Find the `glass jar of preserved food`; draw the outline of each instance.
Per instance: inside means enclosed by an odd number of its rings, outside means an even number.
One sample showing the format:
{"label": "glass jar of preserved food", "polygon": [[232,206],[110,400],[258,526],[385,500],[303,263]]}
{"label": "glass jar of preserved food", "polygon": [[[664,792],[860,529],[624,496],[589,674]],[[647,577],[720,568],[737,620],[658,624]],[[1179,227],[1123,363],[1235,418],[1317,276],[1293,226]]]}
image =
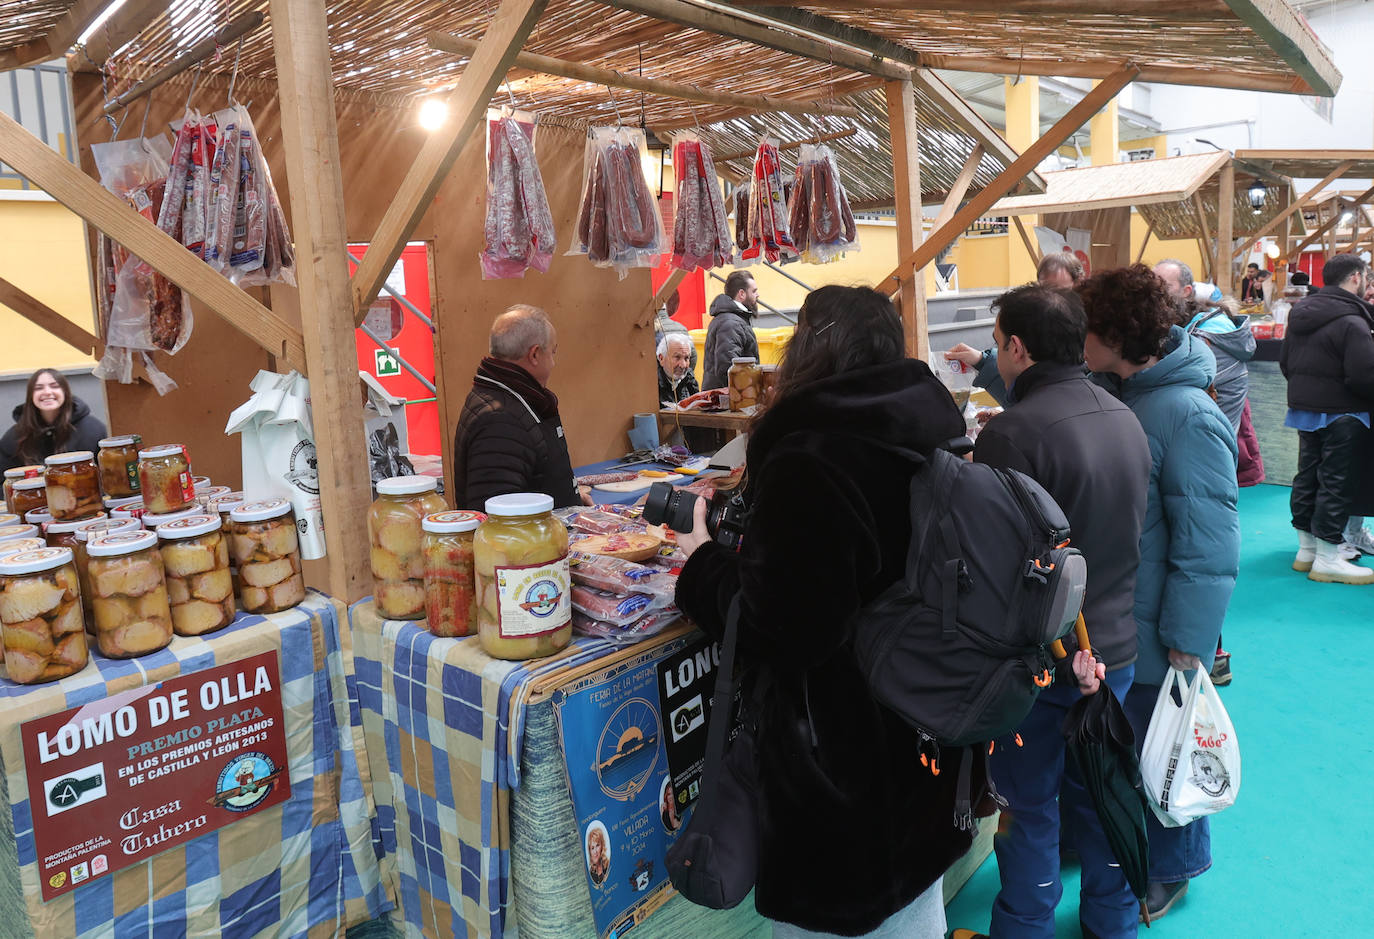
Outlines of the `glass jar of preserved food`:
{"label": "glass jar of preserved food", "polygon": [[127,658],[147,654],[166,647],[173,637],[173,626],[157,535],[148,530],[105,534],[89,539],[86,546],[88,577],[91,585],[96,641],[99,651],[108,658]]}
{"label": "glass jar of preserved food", "polygon": [[208,486],[203,489],[197,484],[196,491],[196,500],[199,506],[203,509],[207,509],[211,499],[217,498],[232,493],[228,486]]}
{"label": "glass jar of preserved food", "polygon": [[[48,547],[44,538],[24,538],[0,543],[0,557]],[[4,657],[0,656],[0,662]]]}
{"label": "glass jar of preserved food", "polygon": [[491,657],[516,660],[551,655],[566,647],[571,639],[571,603],[567,529],[552,515],[553,497],[536,493],[519,493],[494,497],[486,502],[487,519],[481,523],[474,538],[474,567],[478,598],[478,622],[481,647]]}
{"label": "glass jar of preserved food", "polygon": [[476,626],[476,597],[473,562],[473,536],[483,517],[480,513],[468,511],[444,511],[426,516],[423,522],[424,585],[426,600],[426,617],[429,630],[436,636],[452,638],[470,635]]}
{"label": "glass jar of preserved food", "polygon": [[730,411],[738,411],[756,404],[761,400],[760,389],[762,371],[754,357],[734,357],[728,373],[728,386]]}
{"label": "glass jar of preserved food", "polygon": [[0,527],[0,544],[27,538],[38,538],[43,534],[37,526],[29,524],[18,524]]}
{"label": "glass jar of preserved food", "polygon": [[19,684],[31,684],[60,679],[81,670],[88,663],[88,650],[83,623],[78,581],[70,549],[45,547],[0,558],[0,630],[3,634],[4,656],[8,679]]}
{"label": "glass jar of preserved food", "polygon": [[245,610],[251,613],[277,613],[297,605],[305,596],[295,520],[289,501],[282,499],[244,503],[230,512],[230,553],[238,568],[240,583],[240,599]]}
{"label": "glass jar of preserved food", "polygon": [[46,482],[43,477],[21,479],[14,482],[11,487],[11,495],[7,502],[10,513],[25,516],[28,512],[38,509],[46,508],[47,504]]}
{"label": "glass jar of preserved food", "polygon": [[40,478],[43,474],[45,467],[40,465],[30,465],[5,470],[3,486],[4,500],[8,509],[12,495],[12,487],[15,482],[22,479]]}
{"label": "glass jar of preserved food", "polygon": [[777,380],[777,364],[762,364],[760,368],[760,379],[759,404],[768,404]]}
{"label": "glass jar of preserved food", "polygon": [[229,492],[219,495],[212,495],[207,501],[206,508],[208,512],[219,514],[224,525],[224,529],[227,533],[229,526],[229,513],[245,501],[244,492]]}
{"label": "glass jar of preserved food", "polygon": [[116,533],[142,530],[142,525],[138,520],[125,518],[107,518],[75,523],[76,527],[73,533],[75,544],[73,548],[76,568],[80,585],[87,632],[94,636],[94,609],[92,604],[93,596],[89,575],[88,564],[89,560],[86,549],[89,539]]}
{"label": "glass jar of preserved food", "polygon": [[59,546],[71,548],[75,554],[77,541],[75,532],[78,528],[92,521],[108,520],[108,516],[103,512],[99,512],[95,518],[75,521],[54,521],[48,524],[44,530],[47,546],[55,547]]}
{"label": "glass jar of preserved food", "polygon": [[40,531],[45,532],[48,525],[52,523],[53,517],[46,507],[44,507],[27,512],[24,519],[24,523],[36,526]]}
{"label": "glass jar of preserved food", "polygon": [[162,525],[170,522],[204,514],[202,508],[197,504],[193,504],[189,507],[175,512],[165,513],[144,512],[140,519],[143,526],[149,530],[156,530]]}
{"label": "glass jar of preserved food", "polygon": [[101,489],[105,496],[118,498],[138,495],[140,491],[139,466],[139,450],[143,444],[140,435],[125,435],[104,438],[99,441],[97,459]]}
{"label": "glass jar of preserved food", "polygon": [[387,478],[377,482],[378,496],[369,509],[367,521],[371,547],[370,556],[376,606],[381,615],[390,619],[418,619],[424,616],[425,598],[422,544],[422,522],[426,515],[444,511],[447,507],[436,491],[438,481],[422,474]]}
{"label": "glass jar of preserved food", "polygon": [[201,514],[165,523],[157,528],[157,534],[162,543],[162,555],[174,629],[179,636],[197,636],[220,629],[232,623],[236,612],[233,583],[230,572],[229,547],[218,515]]}
{"label": "glass jar of preserved food", "polygon": [[54,455],[46,458],[45,483],[46,487],[47,507],[56,521],[69,521],[91,517],[102,508],[99,484],[99,476],[94,454],[90,451],[74,451]]}
{"label": "glass jar of preserved food", "polygon": [[159,446],[139,451],[139,469],[141,494],[146,511],[163,514],[179,511],[189,507],[194,503],[194,485],[185,448],[181,444]]}

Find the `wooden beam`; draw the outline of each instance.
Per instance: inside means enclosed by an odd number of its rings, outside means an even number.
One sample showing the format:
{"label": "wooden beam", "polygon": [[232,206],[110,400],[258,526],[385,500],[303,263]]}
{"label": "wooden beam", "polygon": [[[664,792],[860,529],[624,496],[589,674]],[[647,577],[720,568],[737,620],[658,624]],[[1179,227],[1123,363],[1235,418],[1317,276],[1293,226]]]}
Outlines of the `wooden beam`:
{"label": "wooden beam", "polygon": [[210,36],[197,43],[184,53],[151,75],[139,81],[131,88],[105,103],[103,110],[107,115],[126,107],[129,103],[149,94],[162,84],[202,62],[216,53],[217,49],[236,41],[259,27],[265,19],[261,11],[253,11],[235,19]]}
{"label": "wooden beam", "polygon": [[[1055,76],[1060,77],[1105,78],[1118,64],[1108,60],[1097,62],[1073,62],[1055,58],[1028,58],[922,53],[921,60],[924,67],[993,74]],[[1169,66],[1142,66],[1135,80],[1156,83],[1208,86],[1285,93],[1309,94],[1303,81],[1283,76],[1256,76],[1224,68],[1201,68]]]}
{"label": "wooden beam", "polygon": [[326,0],[271,0],[270,6],[276,69],[280,91],[281,125],[288,177],[299,182],[290,188],[292,222],[297,248],[296,277],[310,369],[313,426],[318,460],[319,490],[327,545],[326,564],[330,594],[349,603],[372,591],[368,545],[359,535],[371,497],[370,467],[363,420],[358,409],[359,394],[352,293],[349,284],[342,179],[330,64]]}
{"label": "wooden beam", "polygon": [[[898,257],[911,257],[921,244],[924,233],[914,86],[910,80],[888,82],[885,88],[893,161]],[[927,360],[929,352],[928,329],[924,274],[921,268],[903,264],[894,275],[899,293],[898,308],[903,322],[907,356]]]}
{"label": "wooden beam", "polygon": [[1216,257],[1220,249],[1212,249],[1212,234],[1208,222],[1206,209],[1199,192],[1195,192],[1191,201],[1201,234],[1201,242],[1203,249],[1203,260],[1208,272],[1208,278],[1215,283],[1216,273]]}
{"label": "wooden beam", "polygon": [[[1309,235],[1294,249],[1289,253],[1289,258],[1298,258],[1308,246],[1318,241],[1338,224],[1344,208],[1338,207],[1332,213],[1331,217],[1315,231]],[[1374,196],[1374,187],[1354,199],[1355,204],[1360,204]]]}
{"label": "wooden beam", "polygon": [[[796,149],[804,145],[821,143],[853,136],[857,133],[857,128],[849,128],[842,131],[818,135],[810,138],[780,143],[776,149],[780,151]],[[723,163],[746,159],[753,160],[757,152],[757,148],[749,150],[733,152],[721,155],[713,155],[713,161],[718,165]]]}
{"label": "wooden beam", "polygon": [[[1102,15],[1108,13],[1120,16],[1165,17],[1183,20],[1210,20],[1228,11],[1224,0],[1116,0],[1107,4],[1101,0],[960,0],[957,4],[947,0],[831,0],[825,6],[853,10],[895,10],[945,13],[957,6],[960,12],[975,12],[1024,15]],[[736,5],[771,9],[772,0],[735,0]]]}
{"label": "wooden beam", "polygon": [[368,250],[353,279],[354,323],[360,324],[404,248],[406,240],[429,207],[460,151],[482,122],[489,100],[544,10],[547,0],[503,0],[481,41],[481,45],[464,70],[458,84],[447,100],[448,115],[443,125],[429,135],[371,239]]}
{"label": "wooden beam", "polygon": [[158,16],[167,12],[169,4],[166,0],[126,0],[125,4],[88,38],[84,48],[80,48],[73,62],[76,68],[102,65],[116,53],[136,37]]}
{"label": "wooden beam", "polygon": [[1235,282],[1232,259],[1234,234],[1235,182],[1235,163],[1229,160],[1218,173],[1218,198],[1216,270],[1218,285],[1226,295],[1234,295]]}
{"label": "wooden beam", "polygon": [[[913,75],[913,80],[924,93],[938,103],[946,115],[950,118],[983,147],[986,152],[992,154],[1005,166],[1010,166],[1020,154],[956,92],[929,69],[919,69]],[[1037,171],[1033,168],[1019,188],[1039,192],[1046,191],[1046,183]]]}
{"label": "wooden beam", "polygon": [[281,318],[211,268],[109,191],[32,135],[7,115],[0,114],[0,159],[86,221],[128,249],[196,299],[200,300],[268,351],[304,370],[305,358],[302,336]]}
{"label": "wooden beam", "polygon": [[1140,248],[1134,263],[1139,264],[1142,260],[1147,246],[1154,231],[1155,226],[1153,222],[1148,222],[1147,229]]}
{"label": "wooden beam", "polygon": [[932,230],[939,229],[957,210],[967,193],[969,187],[980,165],[985,152],[982,145],[978,143],[970,154],[946,197],[932,226]]}
{"label": "wooden beam", "polygon": [[1307,89],[1303,93],[1322,96],[1334,96],[1341,85],[1342,77],[1316,37],[1288,4],[1277,0],[1226,0],[1227,5],[1236,18],[1252,31],[1307,84]]}
{"label": "wooden beam", "polygon": [[43,37],[22,44],[0,54],[0,71],[37,64],[62,56],[76,40],[114,0],[77,0]]}
{"label": "wooden beam", "polygon": [[642,317],[648,317],[650,322],[659,309],[665,305],[669,297],[673,295],[683,281],[688,276],[689,272],[684,270],[675,268],[655,293],[643,311]]}
{"label": "wooden beam", "polygon": [[1324,178],[1299,198],[1292,202],[1243,244],[1233,250],[1233,258],[1238,257],[1247,252],[1262,239],[1278,229],[1282,225],[1287,227],[1289,218],[1312,201],[1328,185],[1336,179],[1345,175],[1354,165],[1354,161],[1347,160],[1341,163]]}
{"label": "wooden beam", "polygon": [[1027,232],[1020,216],[1011,216],[1011,219],[1030,257],[1037,268],[1042,260],[1042,256]]}
{"label": "wooden beam", "polygon": [[991,183],[977,194],[943,226],[936,230],[909,256],[905,256],[895,272],[875,286],[890,293],[900,284],[899,275],[907,269],[920,271],[947,245],[989,209],[1029,172],[1057,148],[1139,73],[1134,64],[1125,64],[1091,90]]}
{"label": "wooden beam", "polygon": [[0,305],[6,306],[69,345],[86,355],[93,355],[100,343],[96,336],[27,293],[9,281],[0,277]]}
{"label": "wooden beam", "polygon": [[1200,236],[1195,239],[1199,252],[1202,264],[1202,271],[1205,278],[1210,281],[1212,280],[1211,267],[1212,259],[1209,254],[1207,241]]}
{"label": "wooden beam", "polygon": [[[826,115],[858,118],[860,112],[856,106],[824,101],[808,101],[780,98],[770,95],[732,93],[664,79],[653,79],[548,56],[521,52],[513,58],[513,65],[520,68],[585,82],[635,90],[666,97],[763,112],[778,112],[802,115]],[[476,41],[437,31],[427,33],[428,45],[439,51],[462,56],[472,56],[480,44]]]}

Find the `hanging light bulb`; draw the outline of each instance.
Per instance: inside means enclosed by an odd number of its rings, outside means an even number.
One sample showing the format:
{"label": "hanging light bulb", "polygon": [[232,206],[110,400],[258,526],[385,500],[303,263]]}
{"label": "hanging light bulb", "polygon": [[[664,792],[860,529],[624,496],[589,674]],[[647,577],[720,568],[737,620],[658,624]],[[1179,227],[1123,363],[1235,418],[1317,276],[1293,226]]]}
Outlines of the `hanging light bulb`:
{"label": "hanging light bulb", "polygon": [[446,102],[437,98],[427,98],[421,102],[419,110],[419,124],[427,131],[433,131],[441,127],[447,118],[448,110]]}
{"label": "hanging light bulb", "polygon": [[1275,242],[1268,242],[1264,249],[1264,254],[1271,259],[1277,259],[1281,253],[1278,244]]}

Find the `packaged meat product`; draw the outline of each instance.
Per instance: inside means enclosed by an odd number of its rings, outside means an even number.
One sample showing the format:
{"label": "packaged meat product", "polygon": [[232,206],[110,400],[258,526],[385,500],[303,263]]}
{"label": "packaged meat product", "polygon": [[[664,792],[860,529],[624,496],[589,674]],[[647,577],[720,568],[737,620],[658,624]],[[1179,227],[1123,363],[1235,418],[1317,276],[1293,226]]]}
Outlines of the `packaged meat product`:
{"label": "packaged meat product", "polygon": [[626,626],[643,616],[654,604],[653,598],[646,594],[618,595],[609,591],[574,584],[572,591],[572,604],[574,609],[598,621],[618,626]]}
{"label": "packaged meat product", "polygon": [[570,571],[573,583],[621,595],[636,593],[650,595],[660,607],[673,603],[677,580],[661,568],[603,555],[592,555],[574,551],[569,556]]}
{"label": "packaged meat product", "polygon": [[6,506],[12,513],[22,517],[23,512],[11,507],[12,493],[13,484],[18,480],[40,478],[43,474],[45,469],[44,465],[29,465],[4,470],[3,499]]}
{"label": "packaged meat product", "polygon": [[533,115],[503,109],[487,113],[487,211],[484,231],[486,244],[480,256],[483,279],[522,277],[528,268],[547,273],[555,244],[554,227],[541,174],[535,157]]}
{"label": "packaged meat product", "polygon": [[789,226],[793,240],[805,261],[809,263],[824,263],[838,259],[847,251],[858,250],[857,229],[832,151],[825,145],[804,144],[801,148],[788,206]]}
{"label": "packaged meat product", "polygon": [[638,472],[629,471],[627,472],[609,472],[585,475],[576,477],[576,485],[581,486],[593,486],[606,483],[630,481],[638,477]]}
{"label": "packaged meat product", "polygon": [[87,571],[91,587],[96,643],[102,655],[114,658],[126,658],[148,654],[166,647],[173,637],[173,624],[163,566],[164,560],[159,550],[157,536],[148,530],[99,535],[86,541]]}
{"label": "packaged meat product", "polygon": [[98,471],[92,451],[74,451],[46,457],[45,485],[48,510],[56,521],[69,521],[94,517],[102,508]]}
{"label": "packaged meat product", "polygon": [[83,623],[79,586],[71,550],[66,548],[41,548],[0,558],[0,632],[5,653],[4,660],[9,680],[19,684],[32,684],[60,679],[81,670],[88,663],[88,650]]}
{"label": "packaged meat product", "polygon": [[426,617],[428,629],[436,636],[453,638],[471,635],[476,628],[477,608],[473,548],[474,533],[484,517],[480,513],[460,510],[429,514],[423,521],[424,585],[426,600]]}
{"label": "packaged meat product", "polygon": [[139,495],[140,489],[138,452],[142,445],[142,439],[139,434],[102,438],[98,443],[97,461],[99,472],[100,488],[106,498],[126,498]]}
{"label": "packaged meat product", "polygon": [[549,655],[562,650],[571,640],[571,604],[567,529],[552,516],[553,498],[541,493],[518,493],[490,498],[485,505],[487,516],[474,537],[474,566],[478,596],[478,625],[481,649],[493,658],[518,660]]}
{"label": "packaged meat product", "polygon": [[210,172],[210,196],[206,228],[205,259],[214,269],[223,273],[228,269],[233,248],[239,189],[241,136],[237,108],[220,115],[217,124],[218,130],[214,158]]}
{"label": "packaged meat product", "polygon": [[575,632],[589,637],[608,639],[618,643],[627,643],[636,642],[652,637],[677,621],[681,615],[677,609],[670,608],[648,612],[628,625],[622,626],[596,620],[577,610],[573,612],[572,624]]}
{"label": "packaged meat product", "polygon": [[750,190],[748,213],[748,245],[740,254],[740,263],[778,262],[796,258],[798,253],[788,228],[787,202],[781,174],[781,165],[776,141],[766,137],[761,140],[755,157]]}
{"label": "packaged meat product", "polygon": [[421,475],[388,477],[377,483],[378,496],[369,509],[367,518],[375,601],[378,611],[387,619],[422,619],[425,613],[424,557],[422,545],[424,517],[446,510],[447,506],[437,492],[437,479]]}
{"label": "packaged meat product", "polygon": [[47,502],[46,478],[40,476],[17,480],[11,484],[11,492],[7,505],[11,512],[22,517],[35,510],[46,508]]}
{"label": "packaged meat product", "polygon": [[643,526],[617,514],[593,509],[585,509],[575,513],[565,522],[571,528],[592,534],[608,534],[633,530],[643,530]]}
{"label": "packaged meat product", "polygon": [[731,194],[732,210],[735,217],[734,238],[735,246],[741,253],[750,246],[749,227],[749,206],[751,186],[750,180],[745,180],[742,184],[734,188]]}
{"label": "packaged meat product", "polygon": [[584,182],[574,243],[568,255],[585,254],[592,263],[600,267],[614,267],[623,279],[631,267],[659,267],[665,239],[658,206],[645,181],[639,157],[644,133],[634,128],[618,127],[589,128],[584,160]]}
{"label": "packaged meat product", "polygon": [[[214,118],[202,118],[196,115],[194,121],[184,194],[185,203],[182,210],[182,222],[181,241],[196,257],[205,258],[207,226],[212,198],[210,175],[218,132],[218,127]],[[188,116],[186,120],[191,121],[192,117]]]}
{"label": "packaged meat product", "polygon": [[76,523],[73,533],[75,544],[72,548],[80,586],[86,630],[88,634],[94,636],[94,622],[93,593],[89,576],[87,547],[90,539],[121,532],[138,531],[142,529],[141,523],[135,519],[122,519],[108,518]]}
{"label": "packaged meat product", "polygon": [[723,197],[708,146],[689,131],[674,137],[673,162],[676,178],[674,232],[672,262],[675,267],[687,271],[729,265],[733,259],[733,245],[727,222]]}
{"label": "packaged meat product", "polygon": [[[295,519],[289,501],[281,499],[245,503],[230,512],[230,553],[239,570],[240,596],[244,610],[251,613],[277,613],[295,606],[305,598]],[[208,555],[202,550],[193,557],[182,558],[186,571],[195,566],[200,574],[210,570]]]}
{"label": "packaged meat product", "polygon": [[233,621],[236,611],[228,542],[218,515],[201,514],[159,525],[155,531],[162,544],[163,562],[171,608],[172,622],[177,635],[195,636],[221,629]]}
{"label": "packaged meat product", "polygon": [[192,507],[195,501],[195,490],[186,448],[179,444],[157,446],[139,451],[139,469],[141,496],[144,508],[147,512],[163,514],[180,511]]}

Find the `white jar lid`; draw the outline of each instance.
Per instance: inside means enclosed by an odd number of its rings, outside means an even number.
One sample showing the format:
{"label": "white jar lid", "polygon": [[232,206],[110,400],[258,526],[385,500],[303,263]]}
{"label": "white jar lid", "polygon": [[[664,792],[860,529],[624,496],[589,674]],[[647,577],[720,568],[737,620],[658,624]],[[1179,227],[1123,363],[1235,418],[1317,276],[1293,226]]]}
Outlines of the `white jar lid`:
{"label": "white jar lid", "polygon": [[460,533],[474,531],[484,519],[480,513],[466,510],[451,510],[442,512],[429,514],[423,519],[422,526],[424,531],[435,533]]}
{"label": "white jar lid", "polygon": [[143,525],[148,529],[153,530],[164,524],[186,518],[203,514],[200,506],[192,506],[175,512],[165,513],[150,513],[146,512],[142,515]]}
{"label": "white jar lid", "polygon": [[130,507],[137,503],[141,508],[142,496],[133,496],[131,497],[106,497],[103,501],[106,508],[111,510],[118,509],[125,509]]}
{"label": "white jar lid", "polygon": [[432,492],[437,490],[437,478],[419,474],[405,476],[389,477],[378,482],[376,487],[379,494],[388,495],[411,495]]}
{"label": "white jar lid", "polygon": [[35,478],[24,478],[17,481],[12,484],[12,489],[17,490],[33,490],[46,487],[46,481],[41,477]]}
{"label": "white jar lid", "polygon": [[18,540],[0,543],[0,558],[48,547],[47,542],[41,538],[26,538]]}
{"label": "white jar lid", "polygon": [[22,520],[18,515],[9,513],[0,514],[0,526],[7,526],[22,523]]}
{"label": "white jar lid", "polygon": [[732,364],[757,364],[757,359],[754,357],[732,357]]}
{"label": "white jar lid", "polygon": [[85,542],[94,537],[121,532],[141,530],[142,526],[138,519],[126,518],[109,518],[79,523],[74,531],[74,536],[78,542]]}
{"label": "white jar lid", "polygon": [[490,498],[484,503],[487,515],[512,516],[531,516],[551,512],[554,506],[553,496],[541,493],[513,493]]}
{"label": "white jar lid", "polygon": [[217,497],[231,495],[231,490],[226,486],[221,486],[211,485],[204,488],[204,491],[198,482],[195,487],[197,495],[204,498],[207,503],[211,500]]}
{"label": "white jar lid", "polygon": [[40,525],[48,523],[52,521],[53,517],[50,511],[45,508],[41,508],[28,511],[25,515],[25,522],[29,524]]}
{"label": "white jar lid", "polygon": [[222,514],[240,506],[247,501],[244,492],[238,491],[215,495],[211,495],[207,500],[206,504],[207,508]]}
{"label": "white jar lid", "polygon": [[0,542],[10,541],[25,538],[35,537],[39,534],[39,530],[37,526],[29,524],[16,524],[0,527]]}
{"label": "white jar lid", "polygon": [[120,448],[141,443],[142,438],[138,435],[124,435],[104,438],[98,441],[98,446],[103,449],[106,448]]}
{"label": "white jar lid", "polygon": [[72,451],[53,455],[46,458],[45,463],[48,466],[68,465],[84,461],[90,461],[94,459],[94,455],[91,451]]}
{"label": "white jar lid", "polygon": [[213,484],[210,478],[205,476],[193,476],[192,479],[195,489],[199,491],[203,488],[208,488],[214,485]]}
{"label": "white jar lid", "polygon": [[62,547],[47,547],[3,557],[0,561],[0,575],[17,575],[41,572],[57,568],[72,562],[74,556],[70,548]]}
{"label": "white jar lid", "polygon": [[125,555],[157,546],[158,538],[154,532],[141,530],[106,534],[88,541],[87,550],[88,557],[113,557]]}
{"label": "white jar lid", "polygon": [[284,498],[251,502],[247,502],[231,511],[230,516],[232,521],[241,522],[253,522],[274,519],[289,514],[291,510],[290,503]]}
{"label": "white jar lid", "polygon": [[185,455],[185,447],[180,444],[172,444],[168,445],[161,445],[138,451],[138,455],[140,459],[153,459],[176,455]]}
{"label": "white jar lid", "polygon": [[27,466],[17,467],[5,470],[4,474],[5,478],[12,479],[18,479],[31,478],[40,474],[44,467],[40,465],[29,465]]}
{"label": "white jar lid", "polygon": [[157,535],[164,540],[172,540],[197,536],[211,533],[220,530],[222,526],[222,521],[218,515],[198,514],[161,524],[156,529]]}
{"label": "white jar lid", "polygon": [[103,512],[93,519],[84,519],[76,521],[54,521],[48,524],[45,530],[46,534],[59,534],[74,533],[77,529],[93,520],[98,521],[103,521],[108,520],[107,515]]}

